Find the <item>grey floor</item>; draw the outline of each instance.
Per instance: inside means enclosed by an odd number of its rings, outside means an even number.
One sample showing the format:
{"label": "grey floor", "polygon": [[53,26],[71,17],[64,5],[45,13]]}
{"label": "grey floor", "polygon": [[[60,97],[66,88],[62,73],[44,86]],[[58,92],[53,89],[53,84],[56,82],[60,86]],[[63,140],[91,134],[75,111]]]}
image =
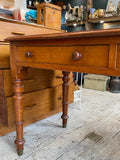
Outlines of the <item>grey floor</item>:
{"label": "grey floor", "polygon": [[[65,130],[61,126],[61,113],[55,115],[24,128],[24,136],[26,140],[24,151],[24,155],[20,157],[17,156],[16,151],[16,147],[13,142],[15,138],[15,131],[9,134],[0,138],[0,160],[120,160],[120,94],[113,94],[109,92],[104,92],[92,90],[84,89],[82,91],[82,102],[79,101],[79,95],[80,95],[79,91],[75,93],[75,102],[69,105],[69,115],[70,117],[68,122],[68,126]],[[93,132],[101,137],[101,139],[97,141],[89,139],[86,135]]]}

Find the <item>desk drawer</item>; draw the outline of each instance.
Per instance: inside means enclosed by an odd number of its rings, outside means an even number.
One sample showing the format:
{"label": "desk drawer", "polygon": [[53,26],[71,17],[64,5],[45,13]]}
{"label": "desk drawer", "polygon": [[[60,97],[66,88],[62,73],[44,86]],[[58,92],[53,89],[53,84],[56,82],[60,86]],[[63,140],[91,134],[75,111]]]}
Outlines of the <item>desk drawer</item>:
{"label": "desk drawer", "polygon": [[[52,112],[56,112],[57,113],[59,108],[59,112],[61,111],[62,107],[62,99],[60,99],[62,96],[62,85],[59,86],[50,88],[29,93],[25,94],[24,95],[24,118],[25,122],[24,125],[27,125],[40,120],[46,117],[48,117],[48,114],[52,114]],[[6,99],[8,111],[8,125],[13,126],[15,126],[14,125],[15,119],[14,121],[15,116],[12,116],[15,114],[14,107],[14,102],[12,97],[7,97]],[[69,89],[69,103],[73,103],[73,95],[74,85],[75,84],[71,83]]]}
{"label": "desk drawer", "polygon": [[[17,62],[27,62],[28,64],[31,63],[39,63],[52,64],[69,65],[80,66],[99,67],[108,67],[109,49],[109,45],[85,45],[83,46],[51,46],[43,47],[45,46],[39,47],[41,46],[35,47],[17,47],[16,58]],[[79,52],[81,56],[79,60],[73,60],[72,53],[75,51]],[[25,55],[28,54],[28,51],[30,55]]]}
{"label": "desk drawer", "polygon": [[39,33],[40,34],[55,33],[59,33],[64,32],[56,29],[49,28],[43,27],[42,27],[39,25],[31,25],[20,22],[8,22],[0,21],[0,41],[4,41],[4,39],[7,39],[5,38],[17,35],[34,35]]}

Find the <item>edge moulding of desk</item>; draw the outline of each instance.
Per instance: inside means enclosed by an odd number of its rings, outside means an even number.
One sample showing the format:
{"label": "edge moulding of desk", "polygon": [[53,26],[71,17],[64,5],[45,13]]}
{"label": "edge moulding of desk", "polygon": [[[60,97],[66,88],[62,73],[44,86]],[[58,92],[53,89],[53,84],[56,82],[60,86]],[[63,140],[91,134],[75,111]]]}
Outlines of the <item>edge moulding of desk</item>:
{"label": "edge moulding of desk", "polygon": [[25,142],[23,135],[23,93],[24,87],[22,81],[27,73],[27,67],[38,68],[56,70],[62,70],[63,76],[62,81],[63,79],[63,103],[62,101],[63,108],[63,112],[62,116],[63,122],[63,127],[66,127],[67,123],[68,115],[68,99],[69,77],[69,72],[72,71],[78,72],[98,74],[116,76],[120,76],[120,29],[109,29],[111,30],[106,30],[86,31],[69,33],[49,34],[42,35],[24,36],[20,37],[18,36],[6,39],[10,42],[10,49],[11,69],[14,86],[13,85],[14,97],[13,95],[14,100],[16,115],[16,127],[17,137],[15,141],[17,145],[17,150],[19,155],[23,155],[23,146]]}

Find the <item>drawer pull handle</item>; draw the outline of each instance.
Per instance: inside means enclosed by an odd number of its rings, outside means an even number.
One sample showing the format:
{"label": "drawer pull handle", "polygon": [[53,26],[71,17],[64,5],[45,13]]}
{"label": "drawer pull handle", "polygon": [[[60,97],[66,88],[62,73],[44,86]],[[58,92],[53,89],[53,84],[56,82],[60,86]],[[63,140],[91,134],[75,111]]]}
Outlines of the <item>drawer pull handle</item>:
{"label": "drawer pull handle", "polygon": [[27,110],[37,107],[36,106],[36,104],[31,104],[33,105],[28,105],[23,108]]}
{"label": "drawer pull handle", "polygon": [[21,32],[10,32],[14,35],[25,35],[25,33]]}
{"label": "drawer pull handle", "polygon": [[56,76],[56,79],[62,79],[64,77],[62,76]]}
{"label": "drawer pull handle", "polygon": [[25,57],[28,58],[32,58],[32,53],[30,52],[25,52]]}
{"label": "drawer pull handle", "polygon": [[80,59],[82,56],[79,52],[75,51],[72,53],[72,59],[76,61]]}
{"label": "drawer pull handle", "polygon": [[58,97],[58,100],[63,100],[63,97]]}

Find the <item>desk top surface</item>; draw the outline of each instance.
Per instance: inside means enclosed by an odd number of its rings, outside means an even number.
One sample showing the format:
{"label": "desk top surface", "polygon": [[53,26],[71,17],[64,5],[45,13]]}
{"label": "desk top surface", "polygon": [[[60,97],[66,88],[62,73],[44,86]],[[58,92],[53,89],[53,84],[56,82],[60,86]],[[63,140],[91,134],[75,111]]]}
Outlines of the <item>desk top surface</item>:
{"label": "desk top surface", "polygon": [[98,30],[85,31],[75,32],[59,33],[45,34],[41,34],[43,35],[39,34],[35,35],[21,36],[8,37],[6,40],[7,41],[17,41],[32,40],[48,39],[58,39],[73,38],[91,37],[95,37],[108,36],[120,36],[120,28],[116,28],[118,29],[114,29]]}

